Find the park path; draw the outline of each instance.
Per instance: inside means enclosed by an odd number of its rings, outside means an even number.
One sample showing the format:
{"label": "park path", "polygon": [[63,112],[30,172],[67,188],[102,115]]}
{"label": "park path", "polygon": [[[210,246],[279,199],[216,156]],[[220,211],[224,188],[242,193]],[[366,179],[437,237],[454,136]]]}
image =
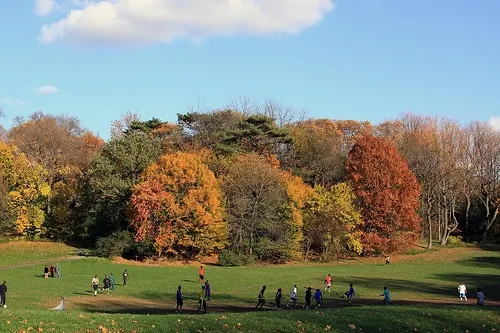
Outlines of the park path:
{"label": "park path", "polygon": [[45,260],[41,260],[19,264],[8,265],[6,266],[0,267],[0,271],[17,268],[27,267],[41,265],[45,265],[49,262],[58,262],[72,260],[76,260],[83,259],[86,257],[82,256],[64,256],[66,257],[50,258]]}

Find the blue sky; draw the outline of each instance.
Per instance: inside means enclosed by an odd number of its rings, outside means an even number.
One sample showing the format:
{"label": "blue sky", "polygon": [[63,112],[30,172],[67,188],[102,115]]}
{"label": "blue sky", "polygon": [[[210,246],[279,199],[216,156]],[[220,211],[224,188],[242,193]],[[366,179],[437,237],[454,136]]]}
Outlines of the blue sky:
{"label": "blue sky", "polygon": [[108,138],[110,123],[128,111],[137,112],[146,120],[154,116],[175,122],[177,113],[187,112],[188,106],[199,103],[208,109],[224,106],[231,99],[245,94],[259,101],[273,99],[297,109],[306,108],[309,117],[366,120],[376,123],[395,118],[408,111],[424,115],[446,116],[464,123],[475,120],[500,122],[500,0],[430,0],[413,1],[391,0],[323,0],[94,0],[25,0],[21,1],[0,1],[2,24],[0,31],[0,104],[6,115],[0,122],[9,127],[14,116],[26,115],[39,110],[53,114],[68,114],[78,116],[84,125],[104,138]]}

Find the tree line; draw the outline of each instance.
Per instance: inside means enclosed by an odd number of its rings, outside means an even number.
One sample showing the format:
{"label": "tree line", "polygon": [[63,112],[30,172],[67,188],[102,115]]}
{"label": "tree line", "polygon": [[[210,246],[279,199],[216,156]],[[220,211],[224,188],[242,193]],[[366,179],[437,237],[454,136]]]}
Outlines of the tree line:
{"label": "tree line", "polygon": [[76,117],[35,112],[26,119],[18,118],[10,129],[0,129],[0,230],[3,234],[31,239],[43,238],[80,244],[95,248],[98,255],[190,259],[218,254],[221,264],[243,264],[255,259],[274,262],[307,259],[329,260],[345,256],[384,254],[404,250],[420,239],[426,240],[430,249],[434,243],[499,241],[500,177],[500,133],[486,123],[474,122],[464,126],[453,120],[406,114],[397,119],[373,125],[365,121],[322,119],[306,119],[302,114],[271,101],[260,105],[247,99],[240,99],[221,109],[210,111],[191,110],[178,116],[177,123],[168,123],[156,118],[144,121],[131,112],[112,124],[111,139],[106,142],[82,126]]}

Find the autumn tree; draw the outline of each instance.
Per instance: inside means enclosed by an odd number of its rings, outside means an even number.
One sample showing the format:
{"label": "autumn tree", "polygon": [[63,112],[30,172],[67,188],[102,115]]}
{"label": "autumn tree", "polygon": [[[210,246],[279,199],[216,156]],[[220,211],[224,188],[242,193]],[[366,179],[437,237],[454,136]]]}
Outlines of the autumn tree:
{"label": "autumn tree", "polygon": [[482,210],[483,214],[481,223],[482,235],[478,238],[482,241],[485,241],[491,228],[497,220],[500,213],[500,132],[494,130],[488,123],[474,122],[469,126],[468,131],[470,138],[471,159],[473,172],[477,179],[478,189],[478,197],[482,205]]}
{"label": "autumn tree", "polygon": [[283,261],[298,255],[297,251],[302,240],[302,220],[301,209],[305,202],[308,190],[304,183],[298,178],[279,170],[276,164],[271,164],[269,160],[255,154],[240,155],[231,167],[223,182],[223,190],[226,196],[226,207],[228,218],[230,249],[237,253],[243,253],[257,256],[260,260]]}
{"label": "autumn tree", "polygon": [[124,230],[128,228],[127,209],[133,187],[139,180],[144,169],[154,162],[161,153],[161,141],[144,133],[134,133],[116,140],[112,140],[105,145],[100,153],[92,161],[87,172],[79,184],[79,198],[75,208],[77,212],[76,224],[73,237],[82,237],[92,244],[99,237],[105,237],[118,230]]}
{"label": "autumn tree", "polygon": [[[64,179],[64,174],[67,168],[75,165],[81,162],[84,144],[83,137],[87,133],[81,126],[77,118],[64,115],[57,116],[51,115],[47,115],[42,112],[37,112],[30,115],[27,120],[21,119],[18,122],[9,132],[10,141],[15,145],[32,161],[42,166],[47,172],[47,176],[46,180],[51,189],[55,183]],[[51,198],[49,197],[47,208],[47,214],[51,214]]]}
{"label": "autumn tree", "polygon": [[47,197],[50,191],[49,185],[45,182],[46,173],[41,166],[29,161],[27,157],[23,154],[15,147],[0,141],[0,197],[2,215],[8,219],[13,218],[17,233],[25,235],[28,239],[32,239],[36,234],[40,232],[45,216],[43,209],[47,202]]}
{"label": "autumn tree", "polygon": [[137,240],[153,242],[159,257],[165,254],[187,259],[192,259],[200,255],[209,255],[219,252],[224,248],[227,235],[227,230],[224,221],[224,212],[221,206],[221,193],[219,185],[214,175],[197,154],[177,152],[179,153],[162,155],[159,160],[144,170],[140,182],[134,187],[131,200],[132,216],[131,225],[135,231]]}
{"label": "autumn tree", "polygon": [[140,121],[140,115],[136,113],[130,112],[132,111],[127,111],[120,119],[116,120],[113,121],[110,128],[110,136],[112,140],[120,139],[124,136],[126,131],[134,121]]}
{"label": "autumn tree", "polygon": [[308,183],[312,185],[316,184],[324,186],[330,186],[341,180],[344,177],[346,156],[341,153],[343,141],[342,140],[342,134],[333,121],[328,119],[314,119],[300,122],[287,127],[293,140],[293,144],[290,149],[290,154],[282,161],[284,166],[303,178]]}
{"label": "autumn tree", "polygon": [[359,201],[363,222],[361,229],[363,231],[362,240],[365,254],[402,250],[410,245],[417,239],[420,228],[420,219],[417,213],[419,203],[420,187],[415,177],[404,160],[394,146],[384,139],[367,136],[359,139],[350,151],[347,162],[347,172],[355,194]]}
{"label": "autumn tree", "polygon": [[358,229],[361,225],[361,216],[355,204],[355,196],[350,186],[346,183],[339,183],[329,188],[318,186],[314,187],[314,193],[307,202],[304,209],[305,214],[304,218],[305,256],[306,260],[311,250],[319,253],[322,260],[329,260],[336,259],[341,256],[351,254],[357,255],[362,253],[362,247],[361,238],[362,232]]}

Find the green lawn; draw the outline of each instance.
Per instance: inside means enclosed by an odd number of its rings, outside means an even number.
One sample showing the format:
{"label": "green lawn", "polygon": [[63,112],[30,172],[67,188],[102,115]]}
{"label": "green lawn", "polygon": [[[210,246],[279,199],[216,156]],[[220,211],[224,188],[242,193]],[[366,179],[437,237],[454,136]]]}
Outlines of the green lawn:
{"label": "green lawn", "polygon": [[66,245],[58,243],[40,242],[26,243],[28,242],[2,242],[0,245],[0,268],[7,267],[13,265],[20,265],[35,262],[60,258],[69,256],[74,253],[75,249]]}
{"label": "green lawn", "polygon": [[[196,315],[197,297],[200,286],[197,280],[197,265],[178,267],[160,267],[118,264],[105,259],[89,258],[61,261],[62,279],[45,279],[41,277],[43,265],[9,268],[0,268],[0,278],[8,281],[8,308],[0,310],[0,332],[21,332],[30,328],[47,332],[134,332],[194,332],[198,330],[212,332],[351,332],[454,332],[500,332],[500,252],[493,249],[485,250],[467,247],[446,249],[413,255],[395,256],[392,265],[384,266],[382,260],[347,260],[328,265],[274,266],[261,266],[226,268],[211,266],[205,266],[206,278],[210,280],[213,293],[208,315]],[[295,283],[299,288],[299,301],[302,306],[305,292],[304,286],[323,287],[323,278],[329,273],[334,277],[333,292],[325,295],[326,308],[319,310],[274,310],[270,302],[264,310],[253,310],[261,285],[267,285],[266,299],[271,302],[278,287],[282,287],[285,301]],[[90,279],[96,273],[100,278],[112,271],[118,280],[124,268],[130,272],[129,287],[117,286],[116,290],[93,297],[90,291]],[[349,283],[353,283],[356,291],[354,306],[350,307],[335,293],[346,291]],[[183,287],[185,314],[175,314],[175,289],[180,283]],[[487,298],[487,306],[476,308],[474,296],[476,287],[482,287]],[[468,286],[470,299],[467,303],[459,301],[456,288],[461,281]],[[380,295],[384,286],[388,286],[395,306],[383,306]],[[47,310],[57,305],[60,297],[66,297],[67,309],[61,313]],[[69,248],[61,247],[59,255],[53,249],[54,258],[66,256]],[[19,252],[19,260],[26,262],[25,245]],[[13,249],[8,260],[12,262],[17,250]]]}

